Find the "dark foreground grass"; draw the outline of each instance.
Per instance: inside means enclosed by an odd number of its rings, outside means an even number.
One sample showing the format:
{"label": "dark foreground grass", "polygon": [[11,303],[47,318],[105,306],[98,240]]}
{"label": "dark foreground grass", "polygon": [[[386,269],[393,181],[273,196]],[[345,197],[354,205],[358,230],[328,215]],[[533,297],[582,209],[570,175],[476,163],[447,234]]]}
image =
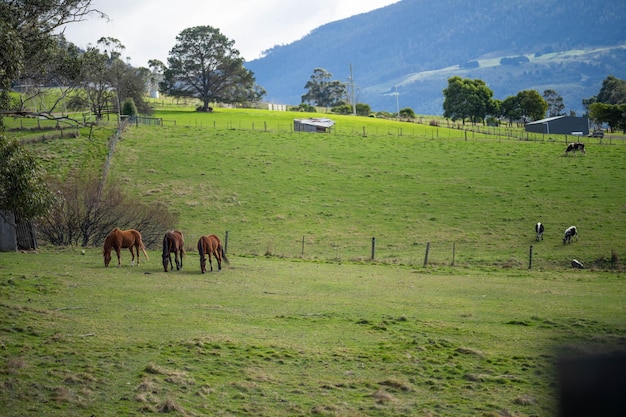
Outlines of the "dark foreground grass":
{"label": "dark foreground grass", "polygon": [[0,253],[0,408],[5,416],[118,416],[169,412],[173,415],[260,416],[358,416],[363,415],[466,416],[543,416],[556,414],[557,389],[554,366],[559,353],[601,353],[623,347],[626,342],[626,292],[623,274],[573,270],[561,271],[517,271],[500,269],[436,268],[428,270],[404,266],[323,262],[256,257],[231,256],[231,265],[219,273],[200,274],[197,256],[190,253],[182,272],[163,274],[157,251],[139,267],[103,268],[100,250],[44,250],[39,254]]}

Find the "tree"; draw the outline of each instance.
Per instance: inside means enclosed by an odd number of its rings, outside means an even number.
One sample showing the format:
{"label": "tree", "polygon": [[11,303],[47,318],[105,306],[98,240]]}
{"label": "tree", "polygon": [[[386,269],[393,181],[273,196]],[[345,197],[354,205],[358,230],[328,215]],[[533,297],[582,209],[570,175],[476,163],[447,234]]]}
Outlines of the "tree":
{"label": "tree", "polygon": [[[96,13],[105,18],[103,13],[91,8],[91,0],[40,0],[38,1],[0,1],[0,109],[7,109],[10,105],[9,90],[12,82],[18,79],[26,63],[39,62],[37,56],[55,44],[54,31],[69,23],[84,20],[89,14]],[[0,113],[0,128],[2,123]]]}
{"label": "tree", "polygon": [[104,114],[108,112],[121,112],[121,105],[127,98],[132,98],[139,113],[149,114],[151,109],[144,99],[150,72],[147,68],[134,68],[129,64],[123,61],[121,57],[125,47],[116,38],[100,38],[97,47],[91,46],[80,56],[81,71],[79,84],[81,88],[71,101],[71,105],[75,108],[89,107],[98,120],[103,118]]}
{"label": "tree", "polygon": [[601,103],[612,104],[622,104],[626,103],[626,81],[617,78],[611,75],[606,78],[603,82],[600,91],[596,97],[596,101]]}
{"label": "tree", "polygon": [[175,46],[171,49],[168,59],[168,67],[164,72],[164,80],[161,84],[161,90],[168,94],[178,97],[194,97],[200,99],[203,103],[203,110],[208,111],[209,103],[218,101],[228,103],[239,102],[244,95],[242,91],[253,90],[255,85],[254,74],[243,66],[244,61],[238,50],[234,48],[234,41],[230,40],[217,29],[210,26],[197,26],[183,30],[177,37]]}
{"label": "tree", "polygon": [[52,195],[49,191],[44,180],[44,172],[38,161],[15,140],[11,140],[0,134],[0,212],[4,211],[11,212],[24,219],[31,219],[46,213],[53,201]]}
{"label": "tree", "polygon": [[316,68],[311,76],[309,81],[305,84],[304,88],[309,91],[302,96],[302,103],[315,103],[315,105],[322,107],[333,107],[345,104],[345,99],[347,96],[347,89],[346,84],[336,80],[332,80],[332,74],[323,68]]}
{"label": "tree", "polygon": [[626,104],[611,104],[596,102],[589,105],[589,117],[598,124],[607,123],[611,131],[614,132],[616,128],[626,128]]}
{"label": "tree", "polygon": [[415,119],[416,116],[415,113],[412,108],[407,108],[409,107],[405,108],[404,108],[399,111],[399,115],[401,118],[408,119]]}
{"label": "tree", "polygon": [[562,115],[565,107],[562,96],[555,90],[551,89],[546,89],[548,90],[544,90],[543,95],[544,100],[548,103],[548,117],[554,117]]}
{"label": "tree", "polygon": [[71,106],[78,109],[88,107],[98,120],[102,119],[104,114],[112,107],[115,100],[115,90],[109,79],[107,72],[107,67],[109,59],[106,55],[102,54],[98,48],[91,46],[82,54],[81,59],[80,91],[70,101]]}
{"label": "tree", "polygon": [[548,104],[539,94],[536,90],[526,90],[518,92],[517,97],[518,100],[520,113],[525,123],[531,120],[540,120],[544,117],[548,108]]}
{"label": "tree", "polygon": [[507,118],[509,121],[509,126],[512,126],[514,120],[519,120],[522,116],[520,107],[519,102],[519,98],[516,96],[510,96],[503,101],[501,105],[502,116]]}
{"label": "tree", "polygon": [[444,107],[444,117],[452,119],[453,121],[461,119],[464,125],[466,119],[470,119],[474,123],[484,119],[492,105],[491,103],[493,94],[492,90],[488,88],[484,81],[477,79],[464,79],[458,76],[454,76],[448,79],[448,87],[443,90],[444,98],[443,109]]}

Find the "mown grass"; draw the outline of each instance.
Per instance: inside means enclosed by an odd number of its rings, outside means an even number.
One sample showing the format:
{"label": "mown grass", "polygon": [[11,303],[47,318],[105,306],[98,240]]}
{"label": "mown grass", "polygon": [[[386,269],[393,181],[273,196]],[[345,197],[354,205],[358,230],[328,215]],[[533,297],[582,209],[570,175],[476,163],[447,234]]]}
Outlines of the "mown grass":
{"label": "mown grass", "polygon": [[624,307],[626,300],[622,274],[583,271],[547,272],[445,268],[433,272],[404,266],[348,264],[231,256],[231,265],[220,273],[199,274],[197,255],[190,253],[182,273],[162,273],[157,251],[141,267],[103,268],[100,250],[45,250],[38,254],[1,254],[0,263],[2,389],[0,395],[4,415],[94,415],[107,416],[148,414],[169,411],[177,415],[261,415],[272,416],[319,415],[349,416],[366,415],[555,415],[556,406],[555,363],[563,349],[570,353],[607,352],[625,344]]}

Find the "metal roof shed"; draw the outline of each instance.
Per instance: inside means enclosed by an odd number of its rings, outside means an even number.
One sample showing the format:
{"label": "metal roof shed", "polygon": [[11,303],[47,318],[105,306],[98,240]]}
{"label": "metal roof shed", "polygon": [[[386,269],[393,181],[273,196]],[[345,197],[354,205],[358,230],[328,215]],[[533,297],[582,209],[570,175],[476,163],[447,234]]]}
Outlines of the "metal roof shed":
{"label": "metal roof shed", "polygon": [[332,120],[327,118],[309,118],[305,119],[294,119],[294,131],[299,132],[307,132],[328,133],[332,127],[336,123]]}
{"label": "metal roof shed", "polygon": [[526,124],[524,129],[528,132],[551,134],[557,134],[574,135],[587,136],[589,133],[589,121],[587,117],[557,116],[534,121]]}

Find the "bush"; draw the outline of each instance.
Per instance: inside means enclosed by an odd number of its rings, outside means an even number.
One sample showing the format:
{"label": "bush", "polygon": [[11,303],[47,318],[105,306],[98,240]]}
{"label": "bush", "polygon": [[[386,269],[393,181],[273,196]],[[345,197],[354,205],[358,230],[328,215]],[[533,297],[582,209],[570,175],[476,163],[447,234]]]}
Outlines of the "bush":
{"label": "bush", "polygon": [[54,245],[101,245],[108,234],[115,226],[123,229],[134,228],[141,232],[145,245],[149,247],[158,244],[165,230],[174,228],[177,222],[177,216],[169,212],[164,206],[152,203],[148,204],[126,196],[117,185],[101,186],[100,179],[95,175],[87,176],[75,175],[73,179],[68,181],[52,181],[49,185],[57,197],[57,202],[49,213],[38,220],[38,231],[42,238]]}
{"label": "bush", "polygon": [[404,108],[399,111],[399,114],[401,118],[410,119],[415,119],[416,116],[414,111],[410,108]]}
{"label": "bush", "polygon": [[122,105],[121,114],[124,115],[130,116],[132,117],[137,115],[138,114],[136,105],[132,97],[128,97],[130,98],[125,99]]}
{"label": "bush", "polygon": [[316,108],[313,106],[305,103],[301,103],[299,106],[290,108],[290,111],[294,111],[305,112],[315,113],[316,112]]}

